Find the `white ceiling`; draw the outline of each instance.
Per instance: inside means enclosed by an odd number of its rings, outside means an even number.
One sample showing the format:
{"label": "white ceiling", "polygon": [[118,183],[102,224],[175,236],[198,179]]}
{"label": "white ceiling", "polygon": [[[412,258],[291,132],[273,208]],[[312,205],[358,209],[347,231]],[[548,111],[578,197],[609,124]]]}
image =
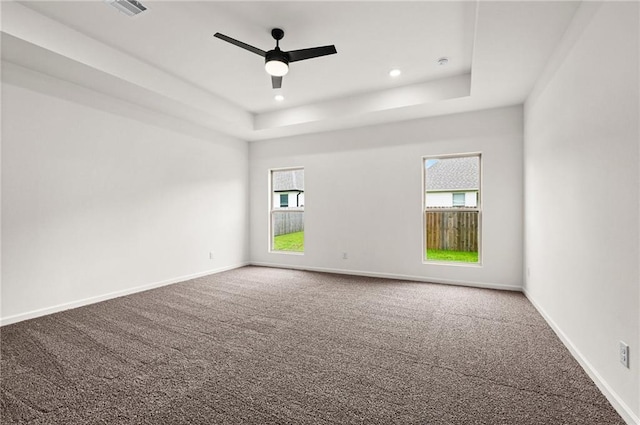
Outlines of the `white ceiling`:
{"label": "white ceiling", "polygon": [[[148,11],[130,18],[99,1],[49,1],[3,2],[3,44],[3,60],[61,78],[202,125],[251,140],[460,111],[522,103],[565,32],[579,4],[575,2],[395,1],[357,2],[261,2],[172,1],[142,0]],[[261,57],[212,37],[216,31],[268,51],[276,44],[269,34],[272,27],[282,27],[286,33],[280,45],[285,51],[334,43],[339,54],[293,63],[281,90],[272,90]],[[388,76],[389,69],[400,68],[403,75],[395,79]],[[450,59],[448,66],[439,66],[436,60],[444,55]],[[285,97],[285,102],[276,102],[273,95],[280,91]],[[158,107],[158,95],[167,101]]]}

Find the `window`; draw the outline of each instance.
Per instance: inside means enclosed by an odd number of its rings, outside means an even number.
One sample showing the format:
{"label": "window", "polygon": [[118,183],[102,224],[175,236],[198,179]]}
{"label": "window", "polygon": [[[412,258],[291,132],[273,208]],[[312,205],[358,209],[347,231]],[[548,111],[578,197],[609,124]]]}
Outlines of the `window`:
{"label": "window", "polygon": [[481,154],[461,155],[423,158],[423,166],[424,224],[423,228],[424,240],[424,260],[433,262],[480,263],[481,197]]}
{"label": "window", "polygon": [[270,252],[304,253],[304,169],[300,168],[285,169],[271,170],[270,175],[270,184],[271,198],[270,213],[271,218],[270,225]]}

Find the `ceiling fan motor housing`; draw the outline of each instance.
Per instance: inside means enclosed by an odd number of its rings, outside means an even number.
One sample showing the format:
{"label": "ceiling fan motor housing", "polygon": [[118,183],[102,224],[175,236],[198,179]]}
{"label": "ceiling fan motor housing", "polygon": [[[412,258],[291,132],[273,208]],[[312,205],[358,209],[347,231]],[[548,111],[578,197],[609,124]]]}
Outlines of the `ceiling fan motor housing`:
{"label": "ceiling fan motor housing", "polygon": [[278,48],[275,49],[267,52],[265,56],[265,63],[272,61],[277,61],[282,62],[288,65],[289,63],[289,56],[287,53],[282,51]]}

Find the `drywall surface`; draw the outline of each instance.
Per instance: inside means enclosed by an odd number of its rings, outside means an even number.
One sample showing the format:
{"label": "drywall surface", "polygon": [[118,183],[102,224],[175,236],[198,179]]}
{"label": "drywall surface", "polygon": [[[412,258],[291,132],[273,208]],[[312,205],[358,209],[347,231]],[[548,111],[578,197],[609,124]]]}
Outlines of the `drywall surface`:
{"label": "drywall surface", "polygon": [[[244,264],[248,259],[248,147],[246,142],[222,136],[208,137],[174,131],[126,117],[127,104],[84,92],[70,84],[41,75],[33,80],[38,90],[28,88],[29,82],[21,78],[20,86],[3,82],[2,91],[2,321],[7,323],[145,288]],[[76,89],[76,97],[86,99],[81,103],[69,100]],[[45,94],[40,88],[52,93],[65,93],[65,98]],[[100,109],[88,106],[91,101],[102,104]],[[107,112],[103,109],[119,110],[118,114]]]}
{"label": "drywall surface", "polygon": [[[525,107],[525,178],[526,268],[530,271],[525,284],[526,292],[604,390],[629,423],[637,422],[640,415],[640,384],[639,231],[639,135],[638,3],[611,2],[598,6],[571,47],[551,65],[556,70],[528,100]],[[619,361],[618,346],[620,339],[630,345],[630,368],[626,369]]]}
{"label": "drywall surface", "polygon": [[[325,133],[250,143],[251,244],[251,263],[394,277],[403,277],[440,282],[519,289],[522,281],[522,107],[511,107],[499,109]],[[423,264],[422,157],[426,156],[478,152],[482,155],[482,266]],[[296,166],[305,167],[305,255],[297,255],[269,252],[269,169]]]}

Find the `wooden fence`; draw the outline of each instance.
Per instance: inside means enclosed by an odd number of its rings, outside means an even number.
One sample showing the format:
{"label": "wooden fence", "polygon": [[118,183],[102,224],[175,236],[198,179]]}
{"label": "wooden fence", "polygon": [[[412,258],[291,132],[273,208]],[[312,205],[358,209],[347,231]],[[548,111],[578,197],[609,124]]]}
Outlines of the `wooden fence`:
{"label": "wooden fence", "polygon": [[291,211],[289,212],[272,212],[272,217],[273,235],[276,236],[295,232],[304,231],[304,211]]}
{"label": "wooden fence", "polygon": [[426,219],[426,233],[427,249],[452,250],[457,251],[478,252],[478,211],[425,211]]}

